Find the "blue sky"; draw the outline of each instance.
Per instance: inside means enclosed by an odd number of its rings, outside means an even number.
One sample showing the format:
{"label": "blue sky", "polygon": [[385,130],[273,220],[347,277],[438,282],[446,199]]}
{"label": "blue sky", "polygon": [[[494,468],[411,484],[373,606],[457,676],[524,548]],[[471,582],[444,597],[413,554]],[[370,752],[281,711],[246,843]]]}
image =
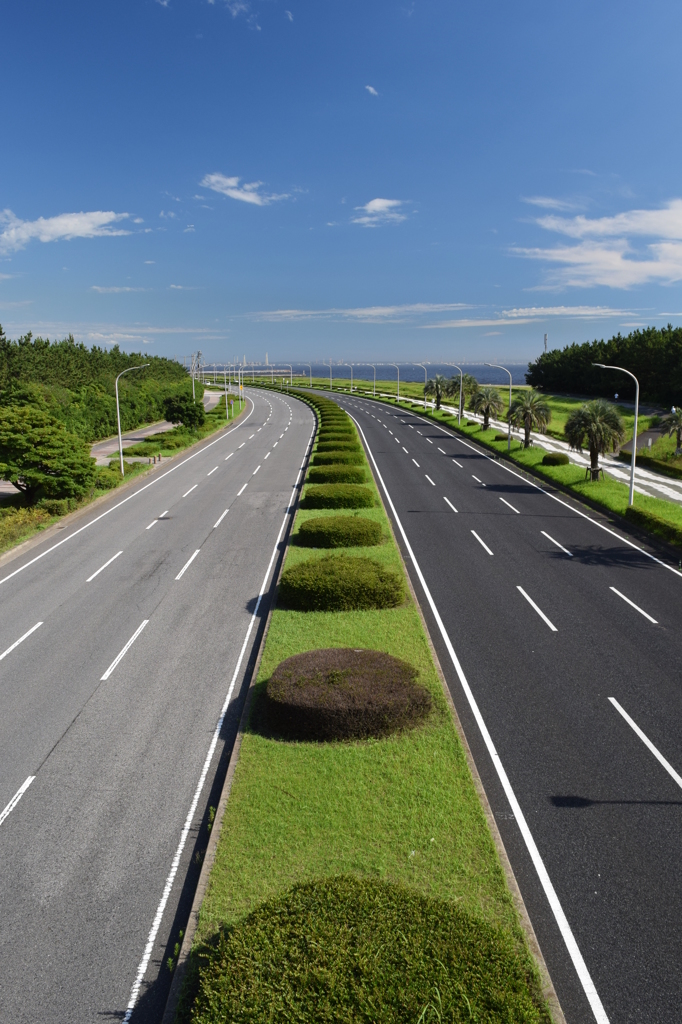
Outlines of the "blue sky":
{"label": "blue sky", "polygon": [[1,5],[3,158],[0,173],[0,319],[10,337],[26,330],[173,356],[200,348],[206,359],[339,359],[524,360],[538,355],[547,331],[551,346],[629,331],[634,325],[682,323],[682,203],[679,63],[682,5],[670,2],[520,2],[265,0],[69,0],[3,0]]}

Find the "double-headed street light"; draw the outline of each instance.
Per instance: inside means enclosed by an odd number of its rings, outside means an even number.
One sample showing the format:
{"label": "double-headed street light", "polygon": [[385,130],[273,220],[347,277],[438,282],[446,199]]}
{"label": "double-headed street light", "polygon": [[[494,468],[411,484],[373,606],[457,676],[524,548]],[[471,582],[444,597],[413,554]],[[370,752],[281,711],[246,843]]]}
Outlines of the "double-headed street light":
{"label": "double-headed street light", "polygon": [[594,363],[593,365],[599,368],[606,369],[610,369],[625,373],[635,381],[636,388],[635,405],[631,465],[629,495],[629,506],[634,505],[634,488],[636,455],[639,394],[639,384],[638,380],[633,373],[624,368],[602,364]]}
{"label": "double-headed street light", "polygon": [[499,368],[508,373],[509,377],[509,405],[508,428],[508,452],[510,452],[511,444],[511,415],[512,393],[512,376],[511,371],[501,365],[488,362],[485,362],[484,365]]}
{"label": "double-headed street light", "polygon": [[116,377],[115,384],[116,403],[117,413],[117,419],[119,446],[120,462],[120,468],[122,476],[124,475],[122,440],[120,414],[118,384],[119,378],[126,373],[145,368],[151,364],[140,364],[142,365],[127,368]]}

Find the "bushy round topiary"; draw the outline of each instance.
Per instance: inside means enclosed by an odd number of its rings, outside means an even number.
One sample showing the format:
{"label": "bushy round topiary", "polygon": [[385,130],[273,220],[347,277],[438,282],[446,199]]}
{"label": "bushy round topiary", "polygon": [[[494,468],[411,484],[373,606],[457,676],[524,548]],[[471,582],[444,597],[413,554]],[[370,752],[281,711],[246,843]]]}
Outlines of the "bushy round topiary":
{"label": "bushy round topiary", "polygon": [[508,435],[506,434],[499,433],[495,435],[494,440],[498,442],[500,442],[504,441],[504,442],[508,441]]}
{"label": "bushy round topiary", "polygon": [[429,690],[416,683],[417,672],[410,664],[379,651],[333,648],[309,651],[289,658],[277,666],[266,686],[266,712],[268,729],[288,739],[325,741],[380,737],[417,724],[427,716],[433,706]]}
{"label": "bushy round topiary", "polygon": [[281,602],[289,608],[302,611],[344,611],[362,609],[395,607],[404,601],[404,583],[402,577],[393,569],[386,567],[367,557],[339,554],[306,561],[285,570],[281,577],[279,594]]}
{"label": "bushy round topiary", "polygon": [[315,518],[302,523],[296,536],[299,545],[311,547],[324,548],[375,546],[381,542],[382,532],[379,523],[357,515],[349,516],[345,515]]}
{"label": "bushy round topiary", "polygon": [[543,465],[552,466],[569,465],[569,458],[567,454],[560,452],[548,452],[543,456],[542,463]]}
{"label": "bushy round topiary", "polygon": [[312,459],[312,465],[316,466],[337,465],[343,464],[348,465],[364,465],[364,455],[360,452],[337,451],[316,453]]}
{"label": "bushy round topiary", "polygon": [[366,471],[360,466],[356,466],[340,464],[334,465],[311,467],[308,473],[308,482],[321,484],[326,483],[364,483],[366,480]]}
{"label": "bushy round topiary", "polygon": [[371,490],[366,486],[354,484],[320,484],[308,486],[301,502],[301,507],[310,509],[337,508],[364,508],[373,507],[375,499]]}
{"label": "bushy round topiary", "polygon": [[552,1024],[530,955],[510,930],[484,922],[455,902],[425,896],[416,889],[377,879],[337,876],[298,885],[263,903],[237,924],[223,928],[213,943],[197,950],[198,988],[192,1011],[192,1024],[214,1024],[218,1021],[245,1024],[261,1021],[335,1021],[351,1024],[429,1024],[438,1020],[452,1024],[503,1024]]}
{"label": "bushy round topiary", "polygon": [[341,451],[362,452],[360,443],[356,439],[350,440],[346,440],[344,436],[344,440],[339,441],[329,440],[319,440],[317,446],[316,451],[322,453],[322,452]]}

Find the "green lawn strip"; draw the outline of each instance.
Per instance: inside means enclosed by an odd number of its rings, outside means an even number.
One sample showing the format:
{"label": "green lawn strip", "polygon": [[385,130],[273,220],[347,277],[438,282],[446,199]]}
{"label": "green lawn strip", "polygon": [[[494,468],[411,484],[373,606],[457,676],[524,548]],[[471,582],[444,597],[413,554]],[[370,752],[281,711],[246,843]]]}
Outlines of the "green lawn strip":
{"label": "green lawn strip", "polygon": [[[220,931],[244,921],[259,905],[298,884],[342,874],[403,884],[428,897],[445,900],[495,926],[507,928],[532,979],[533,998],[540,1001],[538,982],[506,881],[431,654],[417,606],[409,595],[401,607],[385,610],[338,612],[297,612],[275,607],[259,668],[250,723],[243,738],[213,866],[201,909],[179,1019],[188,1021],[201,956]],[[343,743],[300,743],[280,741],[258,732],[259,701],[269,677],[281,661],[295,654],[326,647],[373,648],[406,660],[418,670],[418,680],[431,691],[435,708],[426,724],[385,739]],[[330,553],[326,550],[298,547],[294,541],[302,523],[313,517],[358,514],[382,523],[385,538],[378,547],[334,549],[334,554],[369,557],[404,574],[404,567],[372,479],[377,507],[359,510],[298,510],[284,568]],[[539,1018],[549,1021],[545,1008]]]}

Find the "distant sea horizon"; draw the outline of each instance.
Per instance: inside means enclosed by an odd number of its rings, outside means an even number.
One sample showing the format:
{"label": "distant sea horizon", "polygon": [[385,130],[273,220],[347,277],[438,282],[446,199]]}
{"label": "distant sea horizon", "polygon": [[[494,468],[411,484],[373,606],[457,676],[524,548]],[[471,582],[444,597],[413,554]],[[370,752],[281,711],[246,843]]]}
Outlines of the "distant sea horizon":
{"label": "distant sea horizon", "polygon": [[[460,363],[464,372],[473,376],[482,384],[504,385],[509,383],[509,376],[504,370],[486,366],[481,363]],[[406,363],[400,365],[400,382],[424,383],[424,371],[419,365]],[[440,374],[447,377],[460,375],[452,364],[433,362],[425,364],[428,379]],[[512,375],[512,383],[516,385],[526,384],[525,375],[528,369],[528,361],[506,364]],[[371,365],[352,363],[353,380],[373,381],[374,375]],[[280,375],[289,371],[289,364],[272,362],[268,365],[262,364],[254,364],[254,372],[261,375],[273,370]],[[383,363],[376,363],[376,380],[397,380],[396,367]],[[332,363],[331,369],[333,381],[341,379],[349,380],[351,373],[349,365]],[[329,377],[329,363],[312,363],[312,377]],[[296,362],[291,364],[294,375],[309,374],[309,364]],[[245,365],[247,379],[251,373],[251,363]],[[211,371],[214,365],[210,363],[203,368],[207,371]],[[224,364],[218,363],[216,368],[222,373]],[[233,364],[225,364],[226,369]]]}

